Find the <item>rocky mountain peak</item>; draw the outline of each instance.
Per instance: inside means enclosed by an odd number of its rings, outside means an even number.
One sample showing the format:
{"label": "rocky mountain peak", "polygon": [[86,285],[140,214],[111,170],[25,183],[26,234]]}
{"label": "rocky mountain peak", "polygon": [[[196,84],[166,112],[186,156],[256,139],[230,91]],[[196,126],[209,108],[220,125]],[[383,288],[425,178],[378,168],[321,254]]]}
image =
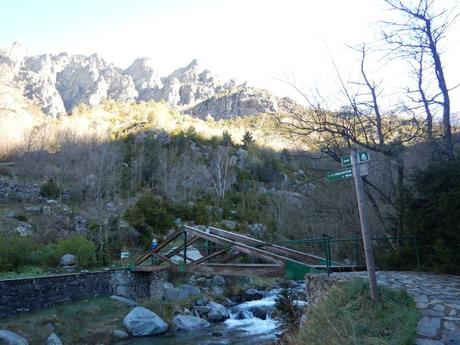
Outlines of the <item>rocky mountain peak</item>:
{"label": "rocky mountain peak", "polygon": [[219,118],[226,118],[276,110],[276,100],[273,96],[262,93],[243,84],[239,85],[233,80],[224,82],[210,71],[202,67],[195,58],[188,65],[177,69],[162,79],[156,71],[150,58],[143,57],[135,59],[129,67],[123,70],[108,62],[96,54],[88,56],[63,53],[56,55],[48,54],[29,56],[26,50],[16,41],[12,46],[0,50],[0,67],[11,72],[17,87],[21,89],[26,96],[39,104],[44,112],[53,118],[67,113],[80,104],[96,106],[106,99],[111,99],[124,102],[131,101],[164,101],[183,112],[202,117],[209,115]]}
{"label": "rocky mountain peak", "polygon": [[148,100],[154,98],[155,92],[163,87],[162,80],[155,70],[152,62],[150,58],[145,57],[141,57],[136,59],[123,73],[129,76],[133,79],[134,85],[138,93],[139,100]]}
{"label": "rocky mountain peak", "polygon": [[15,69],[19,69],[22,64],[25,58],[28,54],[27,49],[22,46],[19,42],[15,42],[8,47],[0,48],[0,64],[5,64]]}

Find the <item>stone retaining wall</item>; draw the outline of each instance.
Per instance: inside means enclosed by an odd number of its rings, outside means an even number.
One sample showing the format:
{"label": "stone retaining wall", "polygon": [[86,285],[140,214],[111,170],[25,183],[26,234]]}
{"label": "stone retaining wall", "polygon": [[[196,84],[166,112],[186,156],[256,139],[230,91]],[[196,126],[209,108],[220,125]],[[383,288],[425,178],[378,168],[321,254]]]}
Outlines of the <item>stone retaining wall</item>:
{"label": "stone retaining wall", "polygon": [[68,274],[21,279],[12,279],[0,281],[0,318],[30,311],[34,311],[53,306],[60,303],[80,300],[102,296],[118,295],[134,299],[155,297],[156,291],[152,291],[159,283],[166,281],[168,275],[148,273],[135,273],[125,269],[117,270]]}

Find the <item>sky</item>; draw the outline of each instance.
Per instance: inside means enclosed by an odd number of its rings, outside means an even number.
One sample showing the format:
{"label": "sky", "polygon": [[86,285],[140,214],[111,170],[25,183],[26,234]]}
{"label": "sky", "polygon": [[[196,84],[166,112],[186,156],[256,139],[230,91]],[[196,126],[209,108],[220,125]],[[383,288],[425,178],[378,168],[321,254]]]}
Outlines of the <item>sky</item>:
{"label": "sky", "polygon": [[[319,92],[326,101],[339,104],[343,100],[338,93],[338,82],[333,61],[345,80],[356,81],[359,77],[359,55],[349,47],[375,41],[381,31],[378,21],[392,16],[382,0],[148,0],[0,0],[0,47],[18,41],[33,54],[68,52],[82,54],[95,53],[125,69],[135,58],[142,56],[150,57],[159,74],[166,75],[196,58],[204,66],[223,78],[234,78],[239,81],[247,81],[251,85],[268,89],[278,95],[296,97],[296,91],[286,82],[294,82],[305,93]],[[381,81],[389,108],[401,98],[400,90],[407,84],[407,71],[405,63],[383,61],[377,55],[369,57],[368,70],[374,80]],[[445,43],[447,49],[443,56],[448,82],[451,87],[460,82],[460,25],[453,27]],[[436,5],[447,8],[458,5],[460,0],[436,0]],[[460,93],[457,89],[453,94],[454,109],[460,110]]]}

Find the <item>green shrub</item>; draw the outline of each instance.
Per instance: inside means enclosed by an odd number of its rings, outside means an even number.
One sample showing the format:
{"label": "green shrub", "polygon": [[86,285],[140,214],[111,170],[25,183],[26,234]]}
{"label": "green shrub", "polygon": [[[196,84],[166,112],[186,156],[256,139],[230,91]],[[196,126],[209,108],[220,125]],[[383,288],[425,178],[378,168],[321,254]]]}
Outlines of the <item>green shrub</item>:
{"label": "green shrub", "polygon": [[47,245],[42,247],[37,254],[38,259],[37,260],[40,264],[54,267],[58,265],[60,256],[68,253],[76,256],[78,261],[78,265],[82,267],[91,267],[97,265],[96,248],[94,242],[81,235],[77,235],[57,242],[57,243]]}
{"label": "green shrub", "polygon": [[140,233],[140,240],[144,247],[148,248],[153,235],[161,235],[165,234],[166,230],[175,226],[175,217],[171,209],[164,199],[156,198],[151,194],[146,194],[141,197],[134,206],[127,210],[124,216],[128,223]]}
{"label": "green shrub", "polygon": [[34,263],[34,256],[33,254],[37,246],[33,239],[27,237],[11,236],[1,235],[0,233],[0,271],[13,271],[23,266],[30,265]]}
{"label": "green shrub", "polygon": [[40,190],[40,194],[42,197],[53,198],[58,198],[60,195],[60,188],[53,178],[49,178],[45,183],[41,185]]}
{"label": "green shrub", "polygon": [[460,159],[433,163],[426,169],[417,173],[413,179],[414,185],[406,200],[407,213],[405,217],[406,222],[405,227],[407,234],[419,236],[420,251],[422,262],[427,269],[439,272],[452,273],[456,274],[460,273],[460,252],[457,247],[460,241]]}
{"label": "green shrub", "polygon": [[299,321],[302,315],[302,309],[295,305],[295,297],[290,288],[284,287],[281,291],[275,302],[276,313],[275,316],[281,323],[282,327],[290,332],[294,332],[298,330]]}
{"label": "green shrub", "polygon": [[27,215],[23,213],[19,213],[18,215],[17,213],[16,219],[23,222],[26,222],[28,218],[27,219]]}
{"label": "green shrub", "polygon": [[379,302],[376,304],[371,301],[368,284],[362,280],[344,283],[332,289],[327,299],[314,309],[308,311],[308,318],[306,323],[292,341],[292,345],[411,345],[415,343],[416,327],[419,318],[419,314],[412,299],[407,293],[384,288],[379,289]]}

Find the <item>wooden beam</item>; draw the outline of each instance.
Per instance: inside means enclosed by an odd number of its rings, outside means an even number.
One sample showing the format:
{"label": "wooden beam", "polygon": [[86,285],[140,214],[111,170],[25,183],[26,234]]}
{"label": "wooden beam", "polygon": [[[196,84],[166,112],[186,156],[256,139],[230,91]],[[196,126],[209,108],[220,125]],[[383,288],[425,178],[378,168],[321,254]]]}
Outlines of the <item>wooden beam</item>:
{"label": "wooden beam", "polygon": [[276,244],[272,245],[266,242],[259,240],[243,235],[231,232],[213,227],[210,228],[211,233],[220,236],[247,244],[247,245],[256,246],[270,252],[284,256],[293,259],[305,262],[314,263],[319,261],[323,263],[324,258],[310,254],[305,253],[289,248],[282,246]]}
{"label": "wooden beam", "polygon": [[[166,239],[161,242],[155,251],[155,253],[158,252],[167,245],[174,240],[184,232],[180,230],[175,230],[173,233],[166,237]],[[152,256],[152,252],[150,251],[145,254],[141,257],[136,260],[135,264],[138,265],[145,261]]]}
{"label": "wooden beam", "polygon": [[194,266],[186,266],[186,271],[191,273],[196,272],[208,274],[215,274],[231,276],[249,276],[280,277],[284,276],[284,265],[258,264],[201,264]]}
{"label": "wooden beam", "polygon": [[[172,251],[166,254],[165,257],[171,258],[173,256],[177,254],[181,251],[183,250],[184,244],[181,244],[181,245]],[[187,241],[186,246],[188,246],[192,244],[201,239],[200,237],[194,236],[189,240]]]}
{"label": "wooden beam", "polygon": [[290,259],[271,253],[261,249],[252,247],[251,246],[228,239],[209,233],[188,226],[184,226],[185,231],[189,232],[195,235],[221,245],[224,246],[232,246],[236,249],[246,254],[268,261],[277,264],[282,264]]}
{"label": "wooden beam", "polygon": [[170,265],[175,265],[175,263],[170,259],[160,254],[156,253],[154,253],[154,255],[163,261]]}
{"label": "wooden beam", "polygon": [[225,256],[224,257],[219,263],[225,264],[235,260],[245,255],[245,254],[240,252],[233,255],[229,255]]}
{"label": "wooden beam", "polygon": [[168,266],[152,265],[148,265],[150,266],[144,265],[146,266],[139,266],[135,267],[132,271],[137,272],[154,272],[171,271],[175,271],[175,267],[173,266]]}
{"label": "wooden beam", "polygon": [[203,262],[218,256],[223,254],[227,252],[227,251],[231,249],[230,247],[226,248],[225,248],[207,256],[203,257],[198,260],[194,261],[191,265],[197,265]]}

